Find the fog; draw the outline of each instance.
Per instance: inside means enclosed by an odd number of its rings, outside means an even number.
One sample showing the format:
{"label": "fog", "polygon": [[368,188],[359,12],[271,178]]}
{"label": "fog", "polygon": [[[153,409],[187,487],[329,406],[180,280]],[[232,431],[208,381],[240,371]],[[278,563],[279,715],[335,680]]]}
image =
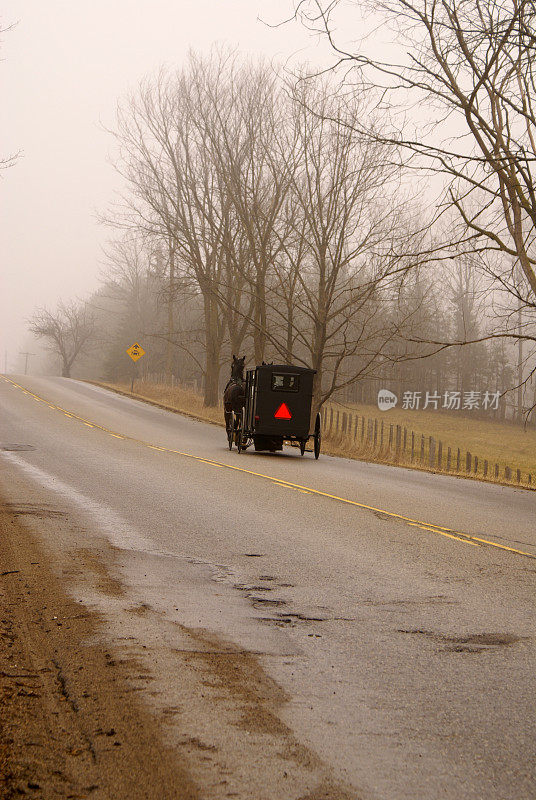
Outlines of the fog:
{"label": "fog", "polygon": [[275,29],[262,22],[280,22],[293,10],[289,0],[228,0],[201,0],[177,2],[173,0],[95,0],[90,4],[61,0],[5,1],[2,27],[15,26],[3,34],[1,73],[3,109],[1,159],[17,152],[21,153],[14,166],[4,171],[0,185],[2,195],[0,299],[0,368],[15,371],[24,370],[24,360],[20,353],[28,345],[27,320],[36,306],[54,306],[58,299],[83,298],[97,285],[102,265],[102,247],[111,232],[98,223],[98,216],[110,203],[122,185],[111,164],[112,139],[104,128],[113,126],[116,101],[145,75],[154,71],[162,64],[181,65],[190,47],[206,53],[214,42],[226,42],[244,52],[259,53],[282,62],[291,59],[317,61],[321,56],[319,42],[295,22]]}

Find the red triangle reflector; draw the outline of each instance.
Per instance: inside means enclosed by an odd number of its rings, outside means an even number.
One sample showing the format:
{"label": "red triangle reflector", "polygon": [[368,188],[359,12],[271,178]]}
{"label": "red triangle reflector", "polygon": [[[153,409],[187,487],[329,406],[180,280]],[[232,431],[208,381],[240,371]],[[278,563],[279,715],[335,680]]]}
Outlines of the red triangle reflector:
{"label": "red triangle reflector", "polygon": [[275,413],[274,415],[274,419],[289,420],[293,417],[287,406],[283,401]]}

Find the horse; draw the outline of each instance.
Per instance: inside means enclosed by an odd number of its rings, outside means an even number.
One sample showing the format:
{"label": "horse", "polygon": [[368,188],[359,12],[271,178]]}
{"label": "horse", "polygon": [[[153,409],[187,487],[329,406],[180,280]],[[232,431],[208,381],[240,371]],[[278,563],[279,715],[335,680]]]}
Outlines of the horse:
{"label": "horse", "polygon": [[225,388],[223,398],[226,430],[229,431],[232,424],[233,411],[237,423],[242,414],[245,401],[245,385],[244,374],[245,356],[238,358],[233,353],[233,361],[231,367],[231,376]]}

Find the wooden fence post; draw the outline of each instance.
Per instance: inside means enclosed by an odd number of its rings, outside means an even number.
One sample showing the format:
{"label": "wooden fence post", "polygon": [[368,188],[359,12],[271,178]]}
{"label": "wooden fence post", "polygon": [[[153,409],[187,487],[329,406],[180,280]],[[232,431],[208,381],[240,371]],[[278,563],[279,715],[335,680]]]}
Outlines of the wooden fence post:
{"label": "wooden fence post", "polygon": [[499,478],[499,466],[496,462],[494,470],[494,476],[496,480]]}
{"label": "wooden fence post", "polygon": [[509,481],[511,480],[511,469],[509,466],[505,466],[504,471],[505,475],[505,479]]}
{"label": "wooden fence post", "polygon": [[420,457],[420,462],[422,466],[424,464],[425,448],[425,438],[423,433],[421,436]]}
{"label": "wooden fence post", "polygon": [[435,464],[435,457],[436,443],[434,438],[430,436],[429,439],[429,467],[434,468]]}
{"label": "wooden fence post", "polygon": [[381,423],[380,434],[380,451],[383,451],[384,437],[384,422],[382,419]]}
{"label": "wooden fence post", "polygon": [[521,481],[521,470],[519,469],[517,469],[517,470],[516,476],[517,480],[518,485]]}
{"label": "wooden fence post", "polygon": [[483,473],[484,477],[487,477],[488,469],[488,462],[489,461],[485,460],[484,461]]}
{"label": "wooden fence post", "polygon": [[442,441],[439,441],[438,446],[437,464],[437,468],[440,470],[442,469],[443,449],[443,445]]}
{"label": "wooden fence post", "polygon": [[471,471],[472,457],[471,453],[468,451],[466,451],[466,461],[465,470],[467,474]]}
{"label": "wooden fence post", "polygon": [[447,463],[446,468],[447,472],[450,472],[451,470],[451,447],[448,447],[447,454]]}
{"label": "wooden fence post", "polygon": [[478,457],[476,456],[474,456],[474,474],[477,474],[478,468]]}
{"label": "wooden fence post", "polygon": [[374,425],[373,444],[375,451],[377,446],[378,430],[378,421],[376,418],[374,421]]}
{"label": "wooden fence post", "polygon": [[390,424],[389,435],[389,451],[391,452],[393,448],[393,424]]}
{"label": "wooden fence post", "polygon": [[346,433],[347,427],[347,413],[343,411],[342,416],[342,422],[341,431],[343,434]]}
{"label": "wooden fence post", "polygon": [[461,463],[461,453],[460,448],[457,448],[457,461],[456,470],[459,474],[460,471]]}

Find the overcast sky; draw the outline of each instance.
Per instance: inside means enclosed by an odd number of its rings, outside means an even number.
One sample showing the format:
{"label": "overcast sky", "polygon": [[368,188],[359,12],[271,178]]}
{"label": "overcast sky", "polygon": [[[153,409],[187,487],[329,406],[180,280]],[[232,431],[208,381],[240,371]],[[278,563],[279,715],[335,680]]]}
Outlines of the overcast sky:
{"label": "overcast sky", "polygon": [[36,306],[54,307],[58,299],[83,298],[98,285],[102,245],[111,234],[96,221],[96,212],[104,210],[121,184],[109,161],[112,142],[102,126],[113,126],[115,101],[161,64],[181,65],[189,48],[206,52],[214,42],[228,42],[245,52],[258,53],[283,61],[291,57],[318,62],[323,46],[294,23],[275,29],[267,27],[258,17],[274,22],[284,19],[293,9],[293,0],[94,0],[89,4],[80,0],[4,0],[3,27],[17,22],[14,30],[4,33],[0,71],[2,87],[2,120],[1,157],[21,150],[19,161],[0,180],[1,205],[0,324],[0,372],[7,352],[7,370],[20,371],[22,363],[18,353],[27,344],[26,321]]}

